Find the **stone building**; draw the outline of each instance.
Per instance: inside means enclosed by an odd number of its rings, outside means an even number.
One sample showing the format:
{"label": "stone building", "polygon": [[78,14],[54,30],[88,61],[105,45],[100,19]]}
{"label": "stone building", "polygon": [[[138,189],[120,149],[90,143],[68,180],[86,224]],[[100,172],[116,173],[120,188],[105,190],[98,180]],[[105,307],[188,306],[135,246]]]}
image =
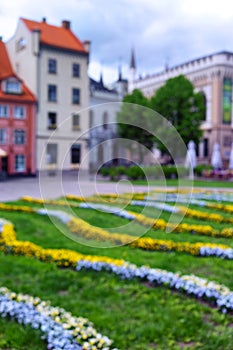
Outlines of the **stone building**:
{"label": "stone building", "polygon": [[131,75],[129,83],[130,92],[134,89],[139,89],[148,97],[152,96],[158,88],[165,84],[169,78],[173,78],[179,75],[185,75],[193,84],[196,91],[200,91],[204,97],[206,108],[206,114],[205,119],[202,123],[201,128],[203,131],[203,137],[199,145],[199,162],[209,162],[212,154],[213,146],[215,142],[219,143],[222,156],[225,166],[228,164],[231,146],[233,139],[232,91],[233,69],[233,52],[222,51],[202,57],[193,60],[170,68],[166,67],[167,68],[163,71],[143,77],[136,78],[136,71],[135,58],[131,59]]}
{"label": "stone building", "polygon": [[88,160],[86,156],[88,151],[87,141],[82,135],[89,127],[89,118],[87,108],[89,104],[89,82],[88,73],[89,49],[90,41],[81,42],[71,30],[71,23],[65,20],[61,22],[61,26],[55,26],[47,23],[46,18],[39,22],[23,18],[20,18],[14,35],[7,43],[7,49],[14,69],[20,77],[24,80],[31,90],[36,96],[38,101],[38,105],[36,129],[36,137],[37,155],[36,157],[37,169],[45,169],[49,166],[59,169],[65,169],[76,168],[83,161],[82,167],[88,169]]}
{"label": "stone building", "polygon": [[104,86],[102,74],[99,81],[90,78],[90,130],[89,134],[90,142],[89,140],[90,152],[90,168],[93,173],[102,165],[106,162],[118,158],[123,157],[124,152],[120,147],[117,134],[117,127],[116,123],[117,119],[117,114],[121,107],[121,103],[122,99],[128,90],[128,84],[127,80],[123,79],[120,70],[118,80],[114,83],[112,88]]}

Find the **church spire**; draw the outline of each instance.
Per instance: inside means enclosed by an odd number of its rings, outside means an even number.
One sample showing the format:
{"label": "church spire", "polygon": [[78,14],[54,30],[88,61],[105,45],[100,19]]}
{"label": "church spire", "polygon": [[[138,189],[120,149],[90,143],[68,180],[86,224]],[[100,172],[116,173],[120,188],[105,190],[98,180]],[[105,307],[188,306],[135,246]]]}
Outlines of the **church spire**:
{"label": "church spire", "polygon": [[136,65],[134,49],[132,48],[131,54],[130,65],[130,69],[134,69],[135,70],[136,69]]}
{"label": "church spire", "polygon": [[136,87],[134,87],[134,82],[136,78],[136,63],[134,50],[132,47],[130,60],[129,75],[129,86],[128,88],[129,92],[134,91],[132,90]]}
{"label": "church spire", "polygon": [[119,64],[118,73],[118,81],[122,81],[122,69],[121,64]]}
{"label": "church spire", "polygon": [[100,76],[100,80],[99,82],[103,88],[104,85],[103,82],[103,72],[101,70]]}

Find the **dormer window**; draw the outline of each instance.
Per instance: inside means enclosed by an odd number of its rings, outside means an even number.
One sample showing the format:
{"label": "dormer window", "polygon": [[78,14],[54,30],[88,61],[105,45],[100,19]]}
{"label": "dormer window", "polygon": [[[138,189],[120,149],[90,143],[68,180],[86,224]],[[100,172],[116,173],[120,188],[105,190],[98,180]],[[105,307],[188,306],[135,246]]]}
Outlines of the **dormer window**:
{"label": "dormer window", "polygon": [[5,80],[3,83],[3,90],[5,93],[12,94],[21,94],[22,92],[21,82],[14,78],[10,78],[12,79]]}

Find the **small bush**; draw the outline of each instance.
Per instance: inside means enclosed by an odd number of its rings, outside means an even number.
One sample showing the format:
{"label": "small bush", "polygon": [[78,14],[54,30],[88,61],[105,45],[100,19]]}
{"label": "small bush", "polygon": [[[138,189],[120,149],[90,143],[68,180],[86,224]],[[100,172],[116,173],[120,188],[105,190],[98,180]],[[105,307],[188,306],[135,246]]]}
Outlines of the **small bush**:
{"label": "small bush", "polygon": [[117,174],[122,175],[126,175],[127,171],[127,168],[126,167],[122,165],[123,166],[118,166],[115,168],[117,172]]}
{"label": "small bush", "polygon": [[129,179],[134,180],[145,179],[145,174],[143,170],[144,169],[138,166],[132,166],[127,169],[126,170],[126,175],[127,175]]}
{"label": "small bush", "polygon": [[171,179],[179,177],[178,176],[176,166],[170,165],[172,166],[162,166],[163,173],[165,178],[167,179]]}
{"label": "small bush", "polygon": [[117,171],[117,168],[116,167],[112,167],[110,168],[109,169],[109,175],[111,180],[113,181],[117,181],[119,177],[119,175]]}
{"label": "small bush", "polygon": [[145,168],[143,168],[147,179],[149,180],[152,179],[158,179],[163,177],[163,171],[161,166],[159,165],[154,165],[150,166],[146,166]]}
{"label": "small bush", "polygon": [[101,167],[100,171],[99,169],[99,174],[101,174],[103,176],[109,176],[110,170],[110,168],[105,167]]}
{"label": "small bush", "polygon": [[211,165],[201,164],[199,165],[197,165],[194,170],[195,174],[198,176],[202,176],[204,170],[213,170],[213,167]]}

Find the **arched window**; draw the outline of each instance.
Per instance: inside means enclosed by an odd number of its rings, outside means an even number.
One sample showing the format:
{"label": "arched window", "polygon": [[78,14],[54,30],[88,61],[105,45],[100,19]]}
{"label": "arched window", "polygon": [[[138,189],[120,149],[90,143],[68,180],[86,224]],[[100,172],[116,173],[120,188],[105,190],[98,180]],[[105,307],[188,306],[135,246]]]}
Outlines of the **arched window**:
{"label": "arched window", "polygon": [[205,93],[202,91],[200,91],[201,94],[203,99],[204,109],[202,117],[202,121],[206,121],[207,109],[207,99]]}

